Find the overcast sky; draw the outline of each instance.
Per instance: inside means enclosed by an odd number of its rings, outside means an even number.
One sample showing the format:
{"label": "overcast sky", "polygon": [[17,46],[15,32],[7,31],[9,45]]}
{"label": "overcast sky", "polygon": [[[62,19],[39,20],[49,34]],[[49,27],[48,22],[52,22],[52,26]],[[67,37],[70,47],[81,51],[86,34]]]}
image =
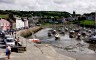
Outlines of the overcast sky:
{"label": "overcast sky", "polygon": [[77,12],[75,13],[80,13],[80,14],[84,13],[88,13],[93,12],[96,10],[96,0],[0,0],[0,9],[7,10],[5,9],[10,10],[23,10],[30,11],[28,10],[35,11],[66,11],[72,13],[73,11],[73,10]]}

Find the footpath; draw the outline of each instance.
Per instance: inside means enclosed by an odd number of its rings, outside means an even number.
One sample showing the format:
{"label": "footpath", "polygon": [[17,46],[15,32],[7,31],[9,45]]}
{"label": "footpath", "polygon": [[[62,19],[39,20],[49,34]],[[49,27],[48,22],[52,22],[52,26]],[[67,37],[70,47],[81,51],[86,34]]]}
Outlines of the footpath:
{"label": "footpath", "polygon": [[[17,37],[19,37],[21,42],[22,42],[23,46],[26,46],[27,47],[27,51],[26,51],[23,53],[16,53],[12,52],[11,57],[11,59],[9,60],[76,60],[76,59],[66,56],[59,54],[55,51],[53,47],[47,44],[46,45],[44,44],[37,44],[30,42],[26,39],[20,36],[20,32],[23,30],[17,32]],[[2,59],[1,59],[0,59],[1,60],[6,60],[7,59],[5,56],[5,59],[2,58]]]}

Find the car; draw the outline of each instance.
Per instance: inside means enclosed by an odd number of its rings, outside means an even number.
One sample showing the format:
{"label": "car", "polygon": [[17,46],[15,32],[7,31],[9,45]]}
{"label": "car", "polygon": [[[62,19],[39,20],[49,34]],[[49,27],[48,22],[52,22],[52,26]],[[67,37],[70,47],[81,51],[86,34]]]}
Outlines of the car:
{"label": "car", "polygon": [[96,35],[95,35],[93,36],[92,36],[89,38],[91,42],[92,41],[96,41]]}
{"label": "car", "polygon": [[3,38],[5,37],[5,33],[1,31],[0,32],[0,37]]}
{"label": "car", "polygon": [[16,46],[15,45],[15,40],[12,38],[6,38],[8,39],[4,39],[4,41],[7,46],[10,45],[12,47]]}
{"label": "car", "polygon": [[12,38],[11,35],[5,35],[4,39],[11,38]]}

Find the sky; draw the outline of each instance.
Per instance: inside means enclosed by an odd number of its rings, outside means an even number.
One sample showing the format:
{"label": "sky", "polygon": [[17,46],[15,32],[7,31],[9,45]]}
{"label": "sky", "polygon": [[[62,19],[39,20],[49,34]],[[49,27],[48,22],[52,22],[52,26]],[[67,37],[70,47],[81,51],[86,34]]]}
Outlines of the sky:
{"label": "sky", "polygon": [[66,11],[72,13],[74,11],[76,11],[76,13],[83,14],[84,13],[88,13],[96,11],[96,0],[0,0],[0,9],[5,10],[16,10],[31,11]]}

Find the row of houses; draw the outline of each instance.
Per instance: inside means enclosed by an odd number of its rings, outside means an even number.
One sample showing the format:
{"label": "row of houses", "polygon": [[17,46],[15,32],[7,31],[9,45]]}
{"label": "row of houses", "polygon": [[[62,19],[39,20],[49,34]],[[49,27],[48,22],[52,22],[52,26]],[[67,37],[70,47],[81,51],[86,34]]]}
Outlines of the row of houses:
{"label": "row of houses", "polygon": [[33,16],[30,18],[29,19],[29,25],[31,25],[38,22],[39,23],[47,23],[45,22],[50,23],[63,23],[68,21],[81,20],[95,20],[95,13],[91,13],[87,14],[89,13],[81,15],[80,14],[76,14],[74,10],[72,15],[71,13],[69,17],[64,17],[62,16],[61,18],[57,18],[53,16],[49,18],[48,17],[44,17],[40,16],[42,17],[38,16]]}
{"label": "row of houses", "polygon": [[64,19],[67,19],[68,21],[79,20],[95,20],[95,12],[87,13],[82,14],[84,15],[76,14],[75,10],[74,12],[73,10],[73,14],[70,14],[70,17]]}
{"label": "row of houses", "polygon": [[[25,18],[21,19],[23,18],[19,18],[17,16],[15,21],[13,20],[4,19],[0,19],[0,30],[4,30],[5,31],[11,29],[18,29],[24,27],[28,27],[28,20]],[[13,21],[15,22],[12,22]]]}

